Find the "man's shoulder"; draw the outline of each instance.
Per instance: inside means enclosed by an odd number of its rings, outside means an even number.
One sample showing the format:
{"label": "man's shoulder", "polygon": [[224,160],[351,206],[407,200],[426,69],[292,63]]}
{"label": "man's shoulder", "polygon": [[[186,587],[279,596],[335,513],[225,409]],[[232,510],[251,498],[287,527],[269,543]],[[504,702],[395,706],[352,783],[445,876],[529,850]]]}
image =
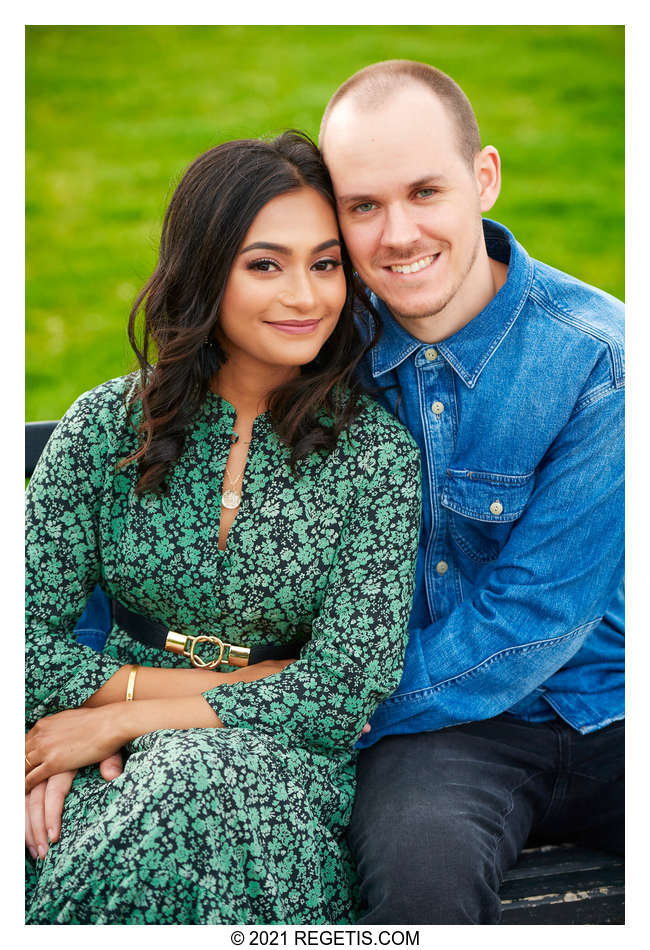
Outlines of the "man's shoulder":
{"label": "man's shoulder", "polygon": [[610,294],[540,261],[533,261],[533,275],[522,320],[518,321],[528,341],[534,343],[535,364],[544,359],[549,377],[566,372],[569,364],[573,367],[572,374],[575,381],[582,380],[580,399],[595,388],[600,392],[621,389],[624,384],[624,304]]}
{"label": "man's shoulder", "polygon": [[617,298],[603,290],[582,281],[545,263],[535,260],[534,265],[534,274],[529,296],[543,311],[547,316],[564,326],[572,328],[578,333],[586,334],[611,346],[622,349],[624,344],[624,304]]}

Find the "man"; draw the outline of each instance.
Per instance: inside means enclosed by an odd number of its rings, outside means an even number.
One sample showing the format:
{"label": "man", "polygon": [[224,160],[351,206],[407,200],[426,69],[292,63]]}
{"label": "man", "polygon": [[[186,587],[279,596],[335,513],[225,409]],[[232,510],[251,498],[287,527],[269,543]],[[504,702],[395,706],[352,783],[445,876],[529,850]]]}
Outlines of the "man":
{"label": "man", "polygon": [[342,232],[357,272],[370,290],[383,333],[364,367],[367,381],[378,388],[378,398],[408,426],[422,451],[424,509],[415,594],[403,680],[397,692],[379,708],[361,742],[357,795],[349,839],[359,866],[365,923],[497,923],[500,881],[527,841],[573,841],[616,850],[623,849],[623,315],[620,301],[530,258],[506,228],[481,217],[493,207],[500,190],[500,161],[495,147],[481,148],[474,111],[460,88],[447,75],[421,63],[388,60],[359,71],[334,94],[324,114],[319,140],[334,183]]}

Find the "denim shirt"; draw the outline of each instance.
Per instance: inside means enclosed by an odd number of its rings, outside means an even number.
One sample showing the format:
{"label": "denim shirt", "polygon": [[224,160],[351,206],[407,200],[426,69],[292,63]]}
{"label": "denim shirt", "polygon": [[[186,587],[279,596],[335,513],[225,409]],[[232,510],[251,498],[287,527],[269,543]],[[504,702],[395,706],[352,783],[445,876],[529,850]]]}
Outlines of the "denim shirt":
{"label": "denim shirt", "polygon": [[406,423],[422,450],[423,516],[409,641],[401,685],[378,709],[358,747],[369,746],[387,734],[421,732],[508,713],[533,722],[558,716],[584,734],[624,717],[623,555],[624,551],[624,423],[623,304],[613,297],[533,259],[502,225],[483,219],[488,255],[509,265],[506,283],[483,311],[452,336],[434,346],[415,339],[394,320],[383,301],[371,298],[382,320],[382,337],[367,357],[362,373],[365,383],[383,388],[376,398]]}

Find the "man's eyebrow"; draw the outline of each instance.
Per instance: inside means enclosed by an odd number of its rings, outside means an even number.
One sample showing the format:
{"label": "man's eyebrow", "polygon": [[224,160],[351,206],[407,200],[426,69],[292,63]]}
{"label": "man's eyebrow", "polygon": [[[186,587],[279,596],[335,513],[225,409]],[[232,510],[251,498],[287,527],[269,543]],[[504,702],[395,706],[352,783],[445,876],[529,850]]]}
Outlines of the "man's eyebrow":
{"label": "man's eyebrow", "polygon": [[438,184],[444,184],[446,180],[445,176],[440,174],[432,174],[423,177],[413,182],[408,186],[409,190],[416,190],[427,185]]}
{"label": "man's eyebrow", "polygon": [[[446,179],[444,175],[438,174],[430,174],[422,177],[406,185],[406,190],[411,191],[429,185],[442,185],[446,183]],[[374,200],[373,195],[368,193],[363,194],[359,194],[341,195],[337,197],[337,204],[342,205],[359,204]]]}
{"label": "man's eyebrow", "polygon": [[[240,253],[242,254],[249,251],[256,250],[269,250],[284,254],[289,256],[293,253],[291,249],[283,245],[271,242],[259,241],[251,244],[242,249]],[[312,253],[318,253],[330,247],[336,246],[340,247],[340,240],[333,238],[318,245],[312,249]]]}

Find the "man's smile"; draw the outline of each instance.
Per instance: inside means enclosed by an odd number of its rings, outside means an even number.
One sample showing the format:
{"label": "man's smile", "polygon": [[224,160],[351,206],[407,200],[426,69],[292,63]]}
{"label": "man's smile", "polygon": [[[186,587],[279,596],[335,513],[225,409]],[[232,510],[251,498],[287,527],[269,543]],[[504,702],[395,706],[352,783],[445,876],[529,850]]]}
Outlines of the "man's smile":
{"label": "man's smile", "polygon": [[386,269],[390,270],[393,274],[401,274],[405,275],[417,273],[431,266],[439,258],[439,251],[438,253],[418,259],[412,262],[404,264],[395,264],[387,265]]}

